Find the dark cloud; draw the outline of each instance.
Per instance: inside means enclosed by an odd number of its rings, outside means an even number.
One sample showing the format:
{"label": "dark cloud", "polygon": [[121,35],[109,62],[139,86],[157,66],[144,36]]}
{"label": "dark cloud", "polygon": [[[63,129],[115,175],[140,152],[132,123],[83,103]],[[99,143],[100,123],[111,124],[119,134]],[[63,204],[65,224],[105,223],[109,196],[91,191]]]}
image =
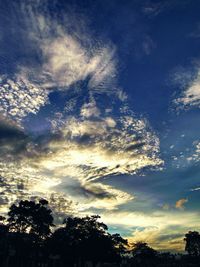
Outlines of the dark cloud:
{"label": "dark cloud", "polygon": [[158,242],[161,242],[170,240],[177,239],[182,237],[183,239],[183,234],[182,233],[179,233],[175,234],[166,234],[160,235],[157,239]]}
{"label": "dark cloud", "polygon": [[6,120],[0,120],[0,143],[3,140],[11,140],[15,139],[20,140],[24,140],[26,137],[25,133],[19,128],[12,123]]}
{"label": "dark cloud", "polygon": [[79,189],[78,190],[80,194],[81,193],[87,198],[104,199],[112,199],[116,197],[111,193],[98,186],[97,184],[87,184],[85,185],[80,187],[75,190]]}
{"label": "dark cloud", "polygon": [[77,182],[74,182],[73,185],[64,185],[62,184],[63,191],[67,192],[69,191],[72,195],[77,196],[80,198],[89,199],[89,200],[96,199],[102,199],[100,200],[107,199],[115,199],[116,197],[115,195],[108,191],[99,184],[91,183],[81,184]]}
{"label": "dark cloud", "polygon": [[142,142],[138,143],[131,145],[126,148],[126,151],[131,151],[136,150],[137,152],[137,150],[142,148],[145,144],[145,142]]}
{"label": "dark cloud", "polygon": [[5,120],[0,120],[0,147],[1,147],[0,151],[0,155],[3,156],[8,157],[13,156],[11,157],[18,155],[26,150],[26,146],[28,142],[28,136],[24,133],[22,129],[18,128],[17,126],[10,122]]}
{"label": "dark cloud", "polygon": [[76,139],[77,143],[81,144],[79,145],[84,145],[92,143],[91,142],[92,136],[88,134],[85,134],[77,138]]}

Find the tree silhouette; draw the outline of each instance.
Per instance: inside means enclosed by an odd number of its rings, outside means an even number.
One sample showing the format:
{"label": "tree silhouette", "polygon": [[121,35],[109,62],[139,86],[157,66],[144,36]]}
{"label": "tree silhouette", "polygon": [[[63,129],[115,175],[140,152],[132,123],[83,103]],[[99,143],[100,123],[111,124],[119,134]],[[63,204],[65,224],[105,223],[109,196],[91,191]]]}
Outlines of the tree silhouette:
{"label": "tree silhouette", "polygon": [[2,216],[0,216],[0,262],[2,263],[4,260],[8,244],[7,243],[8,226],[7,226],[5,222],[6,220],[6,218]]}
{"label": "tree silhouette", "polygon": [[87,216],[83,218],[75,217],[74,218],[68,217],[65,221],[65,226],[56,230],[52,236],[50,244],[53,252],[55,253],[55,246],[56,248],[56,253],[61,255],[62,259],[67,263],[76,261],[77,263],[81,264],[81,262],[92,261],[94,265],[99,261],[108,262],[114,262],[119,261],[121,257],[121,253],[124,252],[127,241],[117,234],[116,235],[112,235],[107,232],[108,228],[104,223],[98,221],[99,216]]}
{"label": "tree silhouette", "polygon": [[186,233],[185,238],[186,245],[185,249],[190,256],[178,254],[162,253],[156,251],[144,242],[138,242],[134,244],[130,254],[128,248],[128,242],[118,234],[109,234],[107,225],[100,221],[100,216],[96,215],[82,217],[67,217],[64,221],[63,226],[57,227],[55,231],[51,232],[53,221],[52,211],[48,207],[48,202],[45,200],[41,200],[37,203],[33,201],[29,201],[25,200],[11,206],[7,218],[0,216],[0,266],[5,267],[15,267],[40,266],[53,267],[57,266],[61,267],[70,266],[68,267],[98,266],[99,262],[103,266],[146,267],[187,267],[191,266],[195,267],[199,267],[200,245],[200,234],[195,231]]}
{"label": "tree silhouette", "polygon": [[43,239],[48,237],[51,233],[51,227],[54,226],[53,221],[52,211],[47,207],[48,203],[46,200],[40,200],[38,204],[33,201],[24,200],[20,201],[18,205],[13,204],[10,208],[10,210],[8,213],[8,225],[10,230],[15,232],[22,233],[28,233],[36,235],[39,238]]}
{"label": "tree silhouette", "polygon": [[150,247],[149,247],[147,243],[143,242],[140,241],[133,244],[133,246],[132,253],[134,262],[138,264],[141,264],[141,266],[152,266],[152,262],[154,265],[157,258],[156,258],[158,253],[157,252],[157,251]]}
{"label": "tree silhouette", "polygon": [[187,251],[190,256],[196,256],[194,257],[200,256],[200,236],[199,232],[195,231],[189,231],[185,236],[184,240],[186,243],[185,247],[185,251]]}

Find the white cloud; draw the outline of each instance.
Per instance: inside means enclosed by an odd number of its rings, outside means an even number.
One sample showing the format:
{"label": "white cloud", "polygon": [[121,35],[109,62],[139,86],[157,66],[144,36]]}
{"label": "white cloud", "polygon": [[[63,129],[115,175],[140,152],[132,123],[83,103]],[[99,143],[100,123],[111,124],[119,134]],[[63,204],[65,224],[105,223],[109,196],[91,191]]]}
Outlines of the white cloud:
{"label": "white cloud", "polygon": [[178,105],[183,108],[186,108],[195,106],[200,107],[200,72],[198,69],[195,77],[186,73],[182,73],[176,74],[176,81],[178,78],[178,81],[184,89],[180,97],[179,97],[174,101],[176,105]]}
{"label": "white cloud", "polygon": [[117,71],[116,68],[116,56],[115,49],[113,45],[103,43],[102,40],[94,40],[90,35],[82,20],[78,14],[72,15],[69,11],[67,15],[63,16],[62,26],[58,19],[52,18],[46,11],[45,15],[37,6],[27,5],[29,6],[24,8],[24,15],[26,19],[27,30],[31,41],[41,55],[41,62],[40,66],[35,67],[26,69],[27,77],[32,80],[37,80],[37,82],[45,88],[50,88],[55,87],[61,90],[65,90],[75,83],[88,79],[88,87],[92,92],[105,93],[112,93],[117,94],[117,89],[115,88]]}
{"label": "white cloud", "polygon": [[98,117],[99,117],[100,113],[100,111],[97,107],[95,101],[91,101],[91,102],[83,104],[82,108],[81,109],[81,116],[85,117],[86,118],[93,117],[91,116]]}
{"label": "white cloud", "polygon": [[107,93],[116,93],[112,88],[116,78],[115,55],[114,49],[109,47],[95,48],[85,47],[74,37],[63,32],[59,37],[55,38],[51,36],[45,40],[38,41],[40,45],[43,54],[44,60],[41,71],[42,75],[38,74],[43,86],[47,88],[57,87],[59,89],[66,89],[78,81],[84,81],[85,79],[89,79],[88,83],[88,87],[92,92]]}
{"label": "white cloud", "polygon": [[[106,117],[88,119],[80,117],[72,117],[62,123],[58,129],[57,125],[54,130],[55,135],[46,142],[44,148],[40,146],[32,144],[26,145],[27,152],[19,158],[12,157],[10,164],[3,163],[1,169],[1,174],[9,184],[13,184],[16,190],[12,193],[17,197],[17,184],[21,176],[26,184],[26,189],[22,189],[28,198],[34,194],[39,196],[45,193],[48,198],[53,194],[69,196],[71,200],[79,203],[77,208],[81,210],[85,210],[91,207],[107,209],[111,210],[116,209],[119,205],[124,204],[133,199],[132,195],[108,185],[101,178],[125,174],[133,174],[141,170],[146,167],[158,167],[162,162],[157,155],[159,151],[159,142],[156,136],[148,128],[145,122],[127,116],[118,118]],[[70,189],[72,185],[80,189],[80,194],[76,194]],[[10,199],[11,195],[7,193],[7,197]],[[15,180],[11,179],[15,176]],[[77,183],[81,185],[73,185]]]}
{"label": "white cloud", "polygon": [[[124,174],[132,174],[146,167],[158,167],[162,162],[157,155],[159,148],[159,143],[157,138],[152,132],[148,131],[145,122],[136,120],[131,117],[121,118],[117,120],[110,117],[91,119],[93,120],[72,117],[63,123],[58,132],[63,136],[56,139],[52,139],[48,144],[48,154],[41,154],[36,162],[34,158],[34,168],[41,170],[45,173],[49,173],[50,176],[59,178],[61,185],[73,180],[79,182],[89,196],[85,198],[80,195],[78,198],[85,208],[92,207],[110,209],[115,209],[118,205],[123,204],[131,200],[132,196],[122,191],[107,185],[101,181],[102,178],[112,176]],[[100,191],[103,196],[102,198],[98,197]],[[73,199],[73,192],[71,196]]]}
{"label": "white cloud", "polygon": [[[73,21],[67,20],[65,26],[56,19],[51,17],[49,13],[45,11],[45,5],[40,2],[22,5],[21,14],[26,26],[26,30],[24,34],[28,37],[26,46],[31,46],[31,49],[35,49],[35,54],[40,54],[40,61],[31,65],[29,64],[18,65],[18,69],[13,77],[2,77],[1,82],[1,92],[0,96],[1,112],[5,115],[14,118],[19,121],[30,113],[37,113],[42,105],[43,107],[48,101],[48,96],[50,92],[57,90],[68,90],[71,86],[81,82],[85,83],[91,97],[95,94],[113,94],[122,101],[128,99],[122,89],[118,89],[116,85],[116,78],[117,74],[116,63],[116,55],[114,46],[106,44],[101,40],[94,41],[86,27],[78,27],[71,24],[80,25],[80,17],[75,18],[71,13],[62,18],[70,17]],[[90,113],[98,115],[100,111],[94,107],[94,102],[92,103],[83,105],[82,115],[88,117]],[[66,107],[65,111],[73,109],[73,104],[72,102]],[[78,88],[85,91],[84,84]],[[90,105],[88,107],[86,112],[86,105]]]}
{"label": "white cloud", "polygon": [[116,226],[120,229],[125,229],[125,233],[129,229],[134,228],[132,234],[126,236],[130,243],[133,242],[142,241],[146,242],[155,249],[169,251],[169,249],[172,251],[184,251],[184,244],[183,239],[185,234],[192,229],[199,229],[199,212],[188,212],[181,210],[172,212],[168,210],[163,211],[152,212],[149,214],[142,212],[137,212],[123,211],[117,210],[115,211],[107,211],[103,212],[102,217],[103,221],[110,226]]}
{"label": "white cloud", "polygon": [[[62,18],[67,22],[61,24],[54,16],[54,18],[47,12],[45,4],[39,1],[38,3],[21,4],[21,16],[25,24],[25,30],[23,29],[27,41],[26,46],[35,50],[35,54],[40,55],[40,62],[35,62],[31,65],[26,63],[18,65],[18,69],[13,77],[8,76],[2,77],[0,82],[1,88],[0,96],[1,112],[5,115],[14,118],[19,121],[30,113],[37,113],[41,107],[47,103],[49,93],[55,90],[67,90],[70,86],[80,82],[87,82],[87,90],[89,90],[91,96],[96,93],[105,94],[113,94],[123,101],[126,97],[122,90],[116,89],[116,77],[117,73],[116,66],[116,56],[114,46],[106,44],[101,40],[94,41],[90,35],[81,18],[69,13]],[[98,109],[92,111],[98,114]],[[81,86],[79,90],[85,90]]]}
{"label": "white cloud", "polygon": [[190,151],[190,155],[188,157],[187,155],[187,160],[189,163],[192,162],[198,162],[200,159],[200,143],[197,139],[197,141],[194,141],[193,144],[192,151]]}
{"label": "white cloud", "polygon": [[197,187],[190,190],[191,191],[199,191],[200,189],[200,187]]}
{"label": "white cloud", "polygon": [[156,227],[150,227],[143,230],[141,230],[137,229],[137,230],[133,232],[133,236],[128,238],[131,243],[141,242],[142,241],[147,243],[155,249],[161,251],[169,251],[183,252],[184,250],[184,241],[183,239],[186,232],[183,230],[180,232],[182,233],[178,232],[177,233],[178,229],[175,231],[170,230],[169,232],[168,227],[163,227],[159,228],[155,226]]}
{"label": "white cloud", "polygon": [[30,113],[36,114],[40,108],[46,104],[48,100],[47,96],[47,92],[40,87],[38,87],[31,83],[22,75],[17,75],[11,79],[4,76],[0,77],[0,112],[5,116],[18,122],[19,122]]}
{"label": "white cloud", "polygon": [[[102,182],[102,178],[125,174],[133,174],[147,167],[158,167],[163,163],[159,156],[159,140],[148,124],[144,119],[137,119],[127,105],[122,104],[127,100],[127,96],[122,89],[117,86],[117,77],[116,55],[114,46],[100,41],[94,41],[87,30],[73,26],[69,20],[61,24],[56,18],[52,19],[48,13],[34,7],[24,5],[27,28],[27,34],[30,40],[32,47],[40,58],[40,62],[28,67],[24,65],[19,67],[15,77],[11,80],[2,78],[2,90],[0,94],[4,115],[20,122],[26,116],[30,113],[37,113],[41,107],[47,103],[49,93],[53,91],[66,91],[72,88],[73,96],[66,104],[63,110],[56,112],[55,117],[51,122],[52,131],[43,143],[38,144],[31,141],[26,145],[25,152],[19,159],[12,155],[10,164],[0,160],[1,168],[1,173],[6,183],[5,195],[12,203],[19,195],[19,191],[22,196],[30,197],[36,195],[40,196],[44,194],[49,198],[54,194],[61,198],[69,195],[72,200],[79,200],[77,209],[85,210],[91,207],[109,209],[115,209],[120,205],[133,199],[132,195]],[[73,185],[78,183],[83,194],[79,196],[74,196],[72,191],[66,194],[64,184]],[[22,176],[24,187],[21,191],[16,188]],[[79,18],[72,22],[80,26]]]}

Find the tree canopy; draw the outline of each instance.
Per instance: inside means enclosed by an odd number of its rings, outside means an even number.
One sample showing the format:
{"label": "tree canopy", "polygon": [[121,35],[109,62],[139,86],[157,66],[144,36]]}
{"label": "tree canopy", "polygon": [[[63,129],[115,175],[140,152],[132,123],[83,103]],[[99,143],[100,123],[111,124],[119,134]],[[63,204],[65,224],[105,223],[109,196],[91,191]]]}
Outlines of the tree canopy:
{"label": "tree canopy", "polygon": [[50,241],[52,244],[53,252],[54,250],[53,246],[56,244],[57,252],[61,254],[64,259],[67,252],[68,252],[68,260],[73,260],[69,258],[70,254],[71,258],[77,256],[79,261],[88,261],[97,262],[101,260],[108,262],[119,261],[121,254],[125,251],[125,247],[127,244],[127,240],[123,239],[120,235],[116,234],[112,235],[107,232],[108,228],[104,223],[97,221],[101,218],[98,216],[87,216],[82,218],[76,217],[73,218],[71,217],[66,218],[64,222],[64,227],[57,229],[54,233]]}
{"label": "tree canopy", "polygon": [[200,256],[200,236],[199,232],[195,231],[189,231],[185,236],[185,238],[184,239],[186,243],[185,247],[185,251],[187,251],[190,256],[196,256],[194,257]]}
{"label": "tree canopy", "polygon": [[147,243],[140,241],[138,242],[133,244],[133,247],[132,252],[133,256],[142,255],[145,257],[151,257],[155,255],[156,255],[156,251],[153,248],[149,247]]}
{"label": "tree canopy", "polygon": [[38,204],[33,201],[24,200],[20,201],[18,205],[14,204],[10,207],[10,209],[8,213],[8,225],[10,230],[15,232],[24,233],[30,233],[35,235],[39,237],[40,238],[45,238],[51,234],[51,227],[55,226],[54,225],[53,222],[53,218],[51,209],[48,208],[48,201],[41,199]]}
{"label": "tree canopy", "polygon": [[7,217],[0,216],[0,262],[2,267],[13,267],[42,266],[51,267],[58,266],[60,267],[71,266],[83,267],[88,261],[94,267],[97,263],[108,264],[105,266],[150,267],[176,267],[180,266],[185,267],[192,266],[196,267],[199,266],[200,254],[200,234],[195,231],[188,232],[185,236],[185,249],[189,255],[178,255],[178,257],[169,253],[162,253],[155,250],[146,243],[142,241],[135,243],[130,247],[127,240],[122,237],[119,233],[113,234],[109,233],[107,225],[101,221],[100,216],[96,215],[81,217],[67,216],[62,225],[56,226],[53,223],[54,219],[52,210],[50,209],[46,200],[43,199],[38,202],[25,200],[21,200],[18,204],[13,204],[10,208]]}

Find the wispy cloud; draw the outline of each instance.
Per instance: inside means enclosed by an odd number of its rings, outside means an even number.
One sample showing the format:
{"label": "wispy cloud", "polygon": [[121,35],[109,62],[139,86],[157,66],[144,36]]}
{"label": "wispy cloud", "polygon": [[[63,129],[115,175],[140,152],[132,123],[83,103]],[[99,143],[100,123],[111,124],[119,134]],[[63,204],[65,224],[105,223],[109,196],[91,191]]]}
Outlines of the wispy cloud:
{"label": "wispy cloud", "polygon": [[[52,91],[67,90],[73,85],[79,86],[77,83],[82,81],[87,82],[87,87],[91,95],[96,93],[101,94],[114,94],[122,100],[126,98],[122,90],[117,88],[116,81],[117,72],[115,46],[104,43],[100,40],[94,41],[87,30],[80,24],[79,17],[75,18],[70,14],[61,14],[62,19],[67,21],[64,28],[64,22],[52,17],[46,10],[47,6],[41,0],[36,3],[30,2],[27,5],[22,2],[21,7],[19,12],[25,26],[20,32],[26,37],[26,46],[34,51],[35,55],[40,55],[40,61],[30,64],[30,58],[18,65],[15,75],[11,75],[7,74],[1,77],[0,83],[1,87],[0,100],[2,114],[16,120],[20,121],[30,113],[36,114],[40,109],[40,107],[48,103],[48,96]],[[71,17],[72,21],[66,19],[66,17]],[[80,27],[72,25],[80,25]]]}
{"label": "wispy cloud", "polygon": [[172,9],[177,6],[180,8],[181,7],[188,6],[186,5],[190,4],[190,0],[176,1],[177,0],[171,1],[167,0],[157,1],[156,2],[151,0],[146,0],[144,4],[142,9],[143,13],[149,16],[150,17],[155,17],[166,11],[167,11],[170,9]]}
{"label": "wispy cloud", "polygon": [[152,1],[147,1],[145,5],[143,6],[142,10],[145,15],[152,17],[154,17],[158,15],[164,11],[162,10],[164,10],[168,7],[169,3],[168,2],[168,5],[166,1],[156,3],[152,3]]}
{"label": "wispy cloud", "polygon": [[45,10],[45,5],[42,5],[42,1],[39,1],[39,4],[24,6],[23,10],[26,20],[27,29],[30,41],[34,43],[41,55],[41,61],[40,65],[32,68],[24,68],[28,78],[35,81],[45,88],[51,89],[55,87],[60,90],[67,90],[71,85],[83,80],[88,79],[88,86],[91,91],[104,92],[110,92],[115,93],[115,87],[117,71],[116,66],[116,57],[114,45],[108,44],[99,40],[94,41],[91,37],[89,31],[84,25],[84,21],[79,14],[73,14],[69,12],[67,14],[61,14],[62,19],[54,18],[47,12]]}
{"label": "wispy cloud", "polygon": [[[41,58],[33,64],[25,62],[19,64],[15,74],[10,78],[8,74],[2,76],[0,98],[2,105],[1,113],[5,117],[17,122],[21,126],[21,130],[24,135],[22,139],[19,153],[18,142],[6,142],[4,149],[10,159],[9,163],[1,158],[0,165],[1,175],[3,180],[2,195],[5,201],[9,204],[19,198],[41,196],[45,194],[47,198],[54,199],[58,206],[61,201],[68,203],[77,203],[76,210],[83,211],[92,207],[111,210],[135,198],[130,194],[107,184],[104,179],[118,175],[140,173],[146,168],[158,168],[162,163],[159,154],[159,139],[144,118],[137,118],[128,105],[128,97],[122,88],[117,85],[117,58],[115,46],[92,36],[84,23],[80,23],[81,18],[71,14],[60,14],[60,19],[52,16],[42,1],[22,5],[20,10],[25,26],[24,34],[26,35],[27,47],[31,45],[31,49]],[[42,106],[48,104],[52,107],[49,94],[56,91],[59,95],[64,93],[67,98],[63,108],[53,116],[46,117],[51,125],[51,129],[42,136],[34,137],[23,130],[23,119],[31,113],[37,114]],[[69,207],[64,207],[63,211],[68,211]],[[18,154],[13,152],[18,148]]]}
{"label": "wispy cloud", "polygon": [[200,72],[198,68],[193,72],[189,73],[190,72],[180,72],[176,73],[175,78],[175,80],[179,85],[182,89],[181,95],[174,100],[174,103],[180,108],[186,109],[188,108],[195,107],[199,107],[200,105]]}
{"label": "wispy cloud", "polygon": [[184,206],[186,202],[187,204],[188,200],[189,199],[183,198],[181,199],[180,199],[176,202],[175,207],[178,209],[184,209],[185,207]]}
{"label": "wispy cloud", "polygon": [[190,190],[191,191],[199,191],[200,189],[200,187],[197,187]]}
{"label": "wispy cloud", "polygon": [[[102,178],[125,174],[133,174],[147,167],[158,167],[162,162],[157,155],[159,151],[159,141],[151,130],[147,126],[145,122],[129,116],[125,116],[118,119],[110,117],[96,117],[92,114],[92,118],[86,118],[81,115],[78,117],[72,117],[62,122],[61,126],[54,129],[53,133],[39,141],[28,139],[24,144],[21,153],[16,156],[12,151],[7,150],[11,155],[9,165],[6,161],[1,163],[1,174],[7,184],[11,184],[15,189],[11,194],[4,194],[8,200],[15,191],[15,197],[18,189],[17,184],[21,181],[20,183],[24,184],[22,192],[28,196],[45,194],[49,196],[56,193],[61,195],[66,194],[75,202],[80,201],[80,210],[87,209],[91,207],[109,209],[114,209],[118,206],[132,200],[133,196],[121,190],[117,189],[102,182]],[[74,193],[73,187],[79,190],[79,194]],[[23,175],[23,180],[20,179]]]}
{"label": "wispy cloud", "polygon": [[92,52],[87,48],[81,45],[81,43],[73,37],[63,32],[60,37],[40,41],[42,42],[41,47],[43,55],[45,59],[43,63],[42,70],[41,81],[44,87],[51,88],[55,86],[62,89],[67,89],[71,85],[79,81],[82,81],[88,78],[88,85],[91,90],[100,92],[108,91],[109,87],[113,87],[113,84],[115,80],[116,72],[114,56],[114,50],[110,47],[100,47],[96,48],[94,47]]}
{"label": "wispy cloud", "polygon": [[167,210],[165,211],[161,211],[151,212],[151,214],[141,212],[119,211],[117,210],[115,211],[104,212],[102,216],[103,220],[110,226],[114,226],[117,225],[118,229],[121,229],[126,233],[128,229],[133,229],[131,234],[126,234],[126,236],[131,244],[138,241],[142,241],[146,242],[154,248],[160,250],[169,251],[169,247],[171,251],[176,251],[184,252],[184,241],[183,241],[185,233],[190,230],[194,228],[198,230],[199,229],[198,224],[199,212],[188,212],[181,210],[172,212]]}

